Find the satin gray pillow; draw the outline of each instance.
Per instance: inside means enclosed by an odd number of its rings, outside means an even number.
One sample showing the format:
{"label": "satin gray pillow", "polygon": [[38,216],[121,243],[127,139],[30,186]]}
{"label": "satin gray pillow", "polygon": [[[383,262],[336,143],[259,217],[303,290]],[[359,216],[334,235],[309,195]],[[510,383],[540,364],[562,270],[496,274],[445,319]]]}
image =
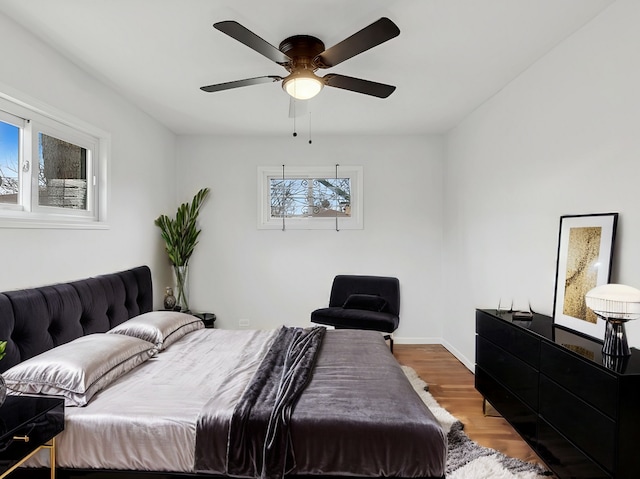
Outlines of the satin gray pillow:
{"label": "satin gray pillow", "polygon": [[64,396],[66,406],[85,406],[95,394],[132,369],[151,358],[158,352],[154,344],[140,339],[126,336],[97,333],[81,337],[35,356],[11,368],[3,374],[10,395],[36,394]]}
{"label": "satin gray pillow", "polygon": [[188,333],[196,330],[204,328],[204,323],[198,318],[190,314],[171,311],[152,311],[132,318],[111,329],[106,333],[126,335],[139,338],[155,344],[159,351],[164,349]]}

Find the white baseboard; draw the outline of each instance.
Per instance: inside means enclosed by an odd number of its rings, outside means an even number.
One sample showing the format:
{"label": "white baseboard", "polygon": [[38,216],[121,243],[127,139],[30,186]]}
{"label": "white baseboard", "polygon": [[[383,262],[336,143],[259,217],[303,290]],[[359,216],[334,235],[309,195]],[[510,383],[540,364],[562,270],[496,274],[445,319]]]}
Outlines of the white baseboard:
{"label": "white baseboard", "polygon": [[475,360],[470,360],[464,355],[449,343],[443,339],[442,345],[450,352],[468,369],[473,373],[475,373]]}
{"label": "white baseboard", "polygon": [[399,344],[442,344],[442,338],[428,337],[421,338],[411,337],[400,337],[394,336],[394,343]]}
{"label": "white baseboard", "polygon": [[448,342],[442,338],[428,337],[394,337],[394,343],[399,344],[439,344],[445,347],[450,352],[468,369],[473,373],[475,370],[475,360],[470,360]]}

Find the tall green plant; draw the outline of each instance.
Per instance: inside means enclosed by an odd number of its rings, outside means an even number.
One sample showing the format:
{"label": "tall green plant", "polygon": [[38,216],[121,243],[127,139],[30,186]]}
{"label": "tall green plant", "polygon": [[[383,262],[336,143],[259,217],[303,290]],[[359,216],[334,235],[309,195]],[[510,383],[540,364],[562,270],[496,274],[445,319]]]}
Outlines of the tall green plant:
{"label": "tall green plant", "polygon": [[188,263],[198,242],[198,238],[201,232],[197,227],[197,219],[203,203],[209,193],[209,188],[202,188],[194,197],[191,203],[183,203],[178,208],[175,218],[170,218],[166,215],[159,216],[155,221],[155,225],[161,229],[161,235],[165,242],[166,251],[175,271],[178,292],[177,301],[185,311],[189,309],[188,300],[185,289]]}
{"label": "tall green plant", "polygon": [[202,188],[194,197],[191,203],[183,203],[178,208],[175,218],[170,218],[166,215],[159,216],[155,221],[155,225],[159,227],[161,231],[161,235],[164,240],[169,259],[174,266],[187,266],[190,258],[198,242],[198,238],[201,232],[197,227],[197,220],[200,209],[209,192],[209,188]]}

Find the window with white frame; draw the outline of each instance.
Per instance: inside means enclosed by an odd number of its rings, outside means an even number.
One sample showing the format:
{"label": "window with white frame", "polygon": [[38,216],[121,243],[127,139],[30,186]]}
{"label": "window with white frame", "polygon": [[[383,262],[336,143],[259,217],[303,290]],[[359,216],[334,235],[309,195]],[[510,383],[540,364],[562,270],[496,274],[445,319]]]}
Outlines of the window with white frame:
{"label": "window with white frame", "polygon": [[275,167],[258,167],[258,229],[363,229],[362,198],[362,167],[335,165],[325,167],[285,166]]}
{"label": "window with white frame", "polygon": [[106,158],[109,140],[108,134],[63,115],[32,106],[0,94],[0,227],[65,227],[76,228],[105,226],[106,214]]}

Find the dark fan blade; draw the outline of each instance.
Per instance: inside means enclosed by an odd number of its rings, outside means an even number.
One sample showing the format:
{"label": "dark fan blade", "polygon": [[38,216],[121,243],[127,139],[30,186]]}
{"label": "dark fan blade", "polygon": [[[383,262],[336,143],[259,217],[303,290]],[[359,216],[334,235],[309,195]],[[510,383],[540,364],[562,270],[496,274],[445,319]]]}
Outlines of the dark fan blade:
{"label": "dark fan blade", "polygon": [[249,86],[263,83],[274,82],[282,80],[282,77],[278,76],[264,76],[262,77],[257,77],[248,79],[240,80],[217,84],[206,86],[201,87],[200,89],[206,92],[214,92],[247,86]]}
{"label": "dark fan blade", "polygon": [[399,35],[400,31],[398,27],[389,18],[383,17],[339,43],[326,50],[320,54],[314,59],[314,63],[320,68],[330,68],[365,51],[389,40]]}
{"label": "dark fan blade", "polygon": [[323,78],[325,85],[382,98],[386,98],[394,92],[397,87],[389,85],[351,77],[335,74],[327,74]]}
{"label": "dark fan blade", "polygon": [[287,64],[291,59],[277,48],[266,41],[235,21],[223,21],[214,24],[213,27],[242,43],[278,64]]}

